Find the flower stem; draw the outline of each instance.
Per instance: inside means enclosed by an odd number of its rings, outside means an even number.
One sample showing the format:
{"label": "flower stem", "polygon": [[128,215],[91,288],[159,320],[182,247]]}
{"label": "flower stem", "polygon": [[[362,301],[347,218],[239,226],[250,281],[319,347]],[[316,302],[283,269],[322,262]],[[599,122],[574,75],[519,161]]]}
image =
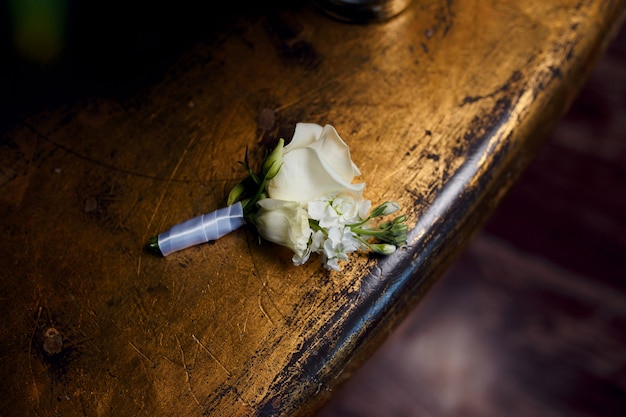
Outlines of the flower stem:
{"label": "flower stem", "polygon": [[158,236],[154,236],[149,239],[149,242],[147,248],[151,251],[155,253],[155,254],[162,255],[162,253],[159,247],[158,240]]}

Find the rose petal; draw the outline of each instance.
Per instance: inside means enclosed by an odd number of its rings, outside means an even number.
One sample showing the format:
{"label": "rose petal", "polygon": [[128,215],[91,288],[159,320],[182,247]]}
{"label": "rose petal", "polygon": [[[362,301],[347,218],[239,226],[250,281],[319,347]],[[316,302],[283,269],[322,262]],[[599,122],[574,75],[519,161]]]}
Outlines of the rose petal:
{"label": "rose petal", "polygon": [[289,157],[289,163],[284,163],[277,176],[270,181],[267,188],[268,193],[271,198],[299,202],[304,204],[315,198],[339,191],[343,191],[352,195],[360,201],[365,183],[352,184],[334,172],[315,150],[310,148],[298,148],[290,151],[288,155],[283,156],[285,161]]}
{"label": "rose petal", "polygon": [[293,149],[307,146],[316,141],[320,136],[323,130],[322,126],[312,123],[296,123],[295,130],[292,139],[289,144],[285,145],[283,149],[283,153],[288,152]]}
{"label": "rose petal", "polygon": [[348,146],[341,138],[334,127],[330,125],[325,125],[318,140],[310,144],[309,147],[317,150],[324,160],[325,159],[330,167],[340,175],[342,176],[345,181],[351,182],[354,177],[361,174],[359,168],[351,161],[350,150]]}

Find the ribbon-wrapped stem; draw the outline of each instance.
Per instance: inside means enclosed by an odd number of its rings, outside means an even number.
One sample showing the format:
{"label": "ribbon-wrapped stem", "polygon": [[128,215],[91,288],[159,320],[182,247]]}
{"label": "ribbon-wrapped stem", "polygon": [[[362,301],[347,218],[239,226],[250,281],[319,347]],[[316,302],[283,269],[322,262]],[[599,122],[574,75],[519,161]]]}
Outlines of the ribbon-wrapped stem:
{"label": "ribbon-wrapped stem", "polygon": [[160,234],[150,239],[149,248],[165,256],[177,251],[196,245],[217,239],[243,226],[246,222],[242,205],[239,201],[233,204],[206,214],[201,215],[176,225],[167,231]]}
{"label": "ribbon-wrapped stem", "polygon": [[266,197],[265,192],[268,181],[276,176],[281,165],[284,140],[279,138],[278,145],[265,158],[259,173],[255,172],[249,165],[247,150],[245,157],[245,162],[241,162],[248,172],[248,176],[231,190],[226,207],[214,211],[194,218],[174,226],[169,230],[150,239],[148,247],[155,252],[164,256],[189,247],[217,239],[235,230],[248,222],[253,222],[255,212],[258,211],[257,202]]}

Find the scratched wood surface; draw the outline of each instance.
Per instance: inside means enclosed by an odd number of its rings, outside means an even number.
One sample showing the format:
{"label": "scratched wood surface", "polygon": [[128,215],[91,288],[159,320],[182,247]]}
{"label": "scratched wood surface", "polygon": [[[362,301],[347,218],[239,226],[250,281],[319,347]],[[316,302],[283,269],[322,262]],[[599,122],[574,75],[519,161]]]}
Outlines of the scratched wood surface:
{"label": "scratched wood surface", "polygon": [[[371,353],[389,332],[426,293],[535,154],[544,137],[566,109],[620,23],[626,7],[625,1],[427,1],[414,1],[402,15],[382,24],[352,25],[331,20],[306,3],[292,2],[252,7],[212,19],[213,28],[203,41],[190,46],[164,75],[125,98],[89,97],[28,116],[3,134],[0,144],[0,256],[2,301],[1,408],[11,415],[223,416],[312,415]],[[407,247],[388,257],[353,256],[341,273],[327,273],[315,259],[295,268],[286,249],[258,242],[251,231],[244,228],[216,241],[160,259],[144,250],[149,237],[185,219],[223,206],[228,191],[243,175],[238,163],[248,146],[254,159],[279,137],[289,138],[296,122],[332,123],[347,142],[367,184],[365,196],[375,202],[397,199],[408,216],[411,230]]]}

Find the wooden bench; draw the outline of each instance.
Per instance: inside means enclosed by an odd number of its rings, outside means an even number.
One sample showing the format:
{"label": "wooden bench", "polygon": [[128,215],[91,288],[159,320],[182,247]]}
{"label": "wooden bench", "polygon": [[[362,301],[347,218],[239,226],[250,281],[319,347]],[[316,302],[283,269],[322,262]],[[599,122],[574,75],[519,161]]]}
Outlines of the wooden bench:
{"label": "wooden bench", "polygon": [[[211,26],[204,40],[191,46],[162,77],[125,98],[95,96],[28,116],[4,134],[0,143],[0,256],[2,299],[2,408],[15,415],[218,416],[313,415],[426,293],[482,223],[535,154],[545,136],[563,114],[623,19],[626,1],[427,1],[415,1],[398,17],[383,23],[358,25],[334,21],[303,1],[257,6],[206,18]],[[229,189],[243,177],[239,161],[248,147],[254,161],[280,137],[289,139],[296,122],[332,123],[347,143],[366,183],[365,196],[375,202],[397,200],[409,218],[408,246],[387,257],[353,256],[340,273],[327,271],[314,259],[299,267],[291,265],[289,250],[266,243],[259,245],[251,229],[241,229],[218,240],[162,258],[151,254],[144,248],[149,238],[181,221],[223,206]]]}

